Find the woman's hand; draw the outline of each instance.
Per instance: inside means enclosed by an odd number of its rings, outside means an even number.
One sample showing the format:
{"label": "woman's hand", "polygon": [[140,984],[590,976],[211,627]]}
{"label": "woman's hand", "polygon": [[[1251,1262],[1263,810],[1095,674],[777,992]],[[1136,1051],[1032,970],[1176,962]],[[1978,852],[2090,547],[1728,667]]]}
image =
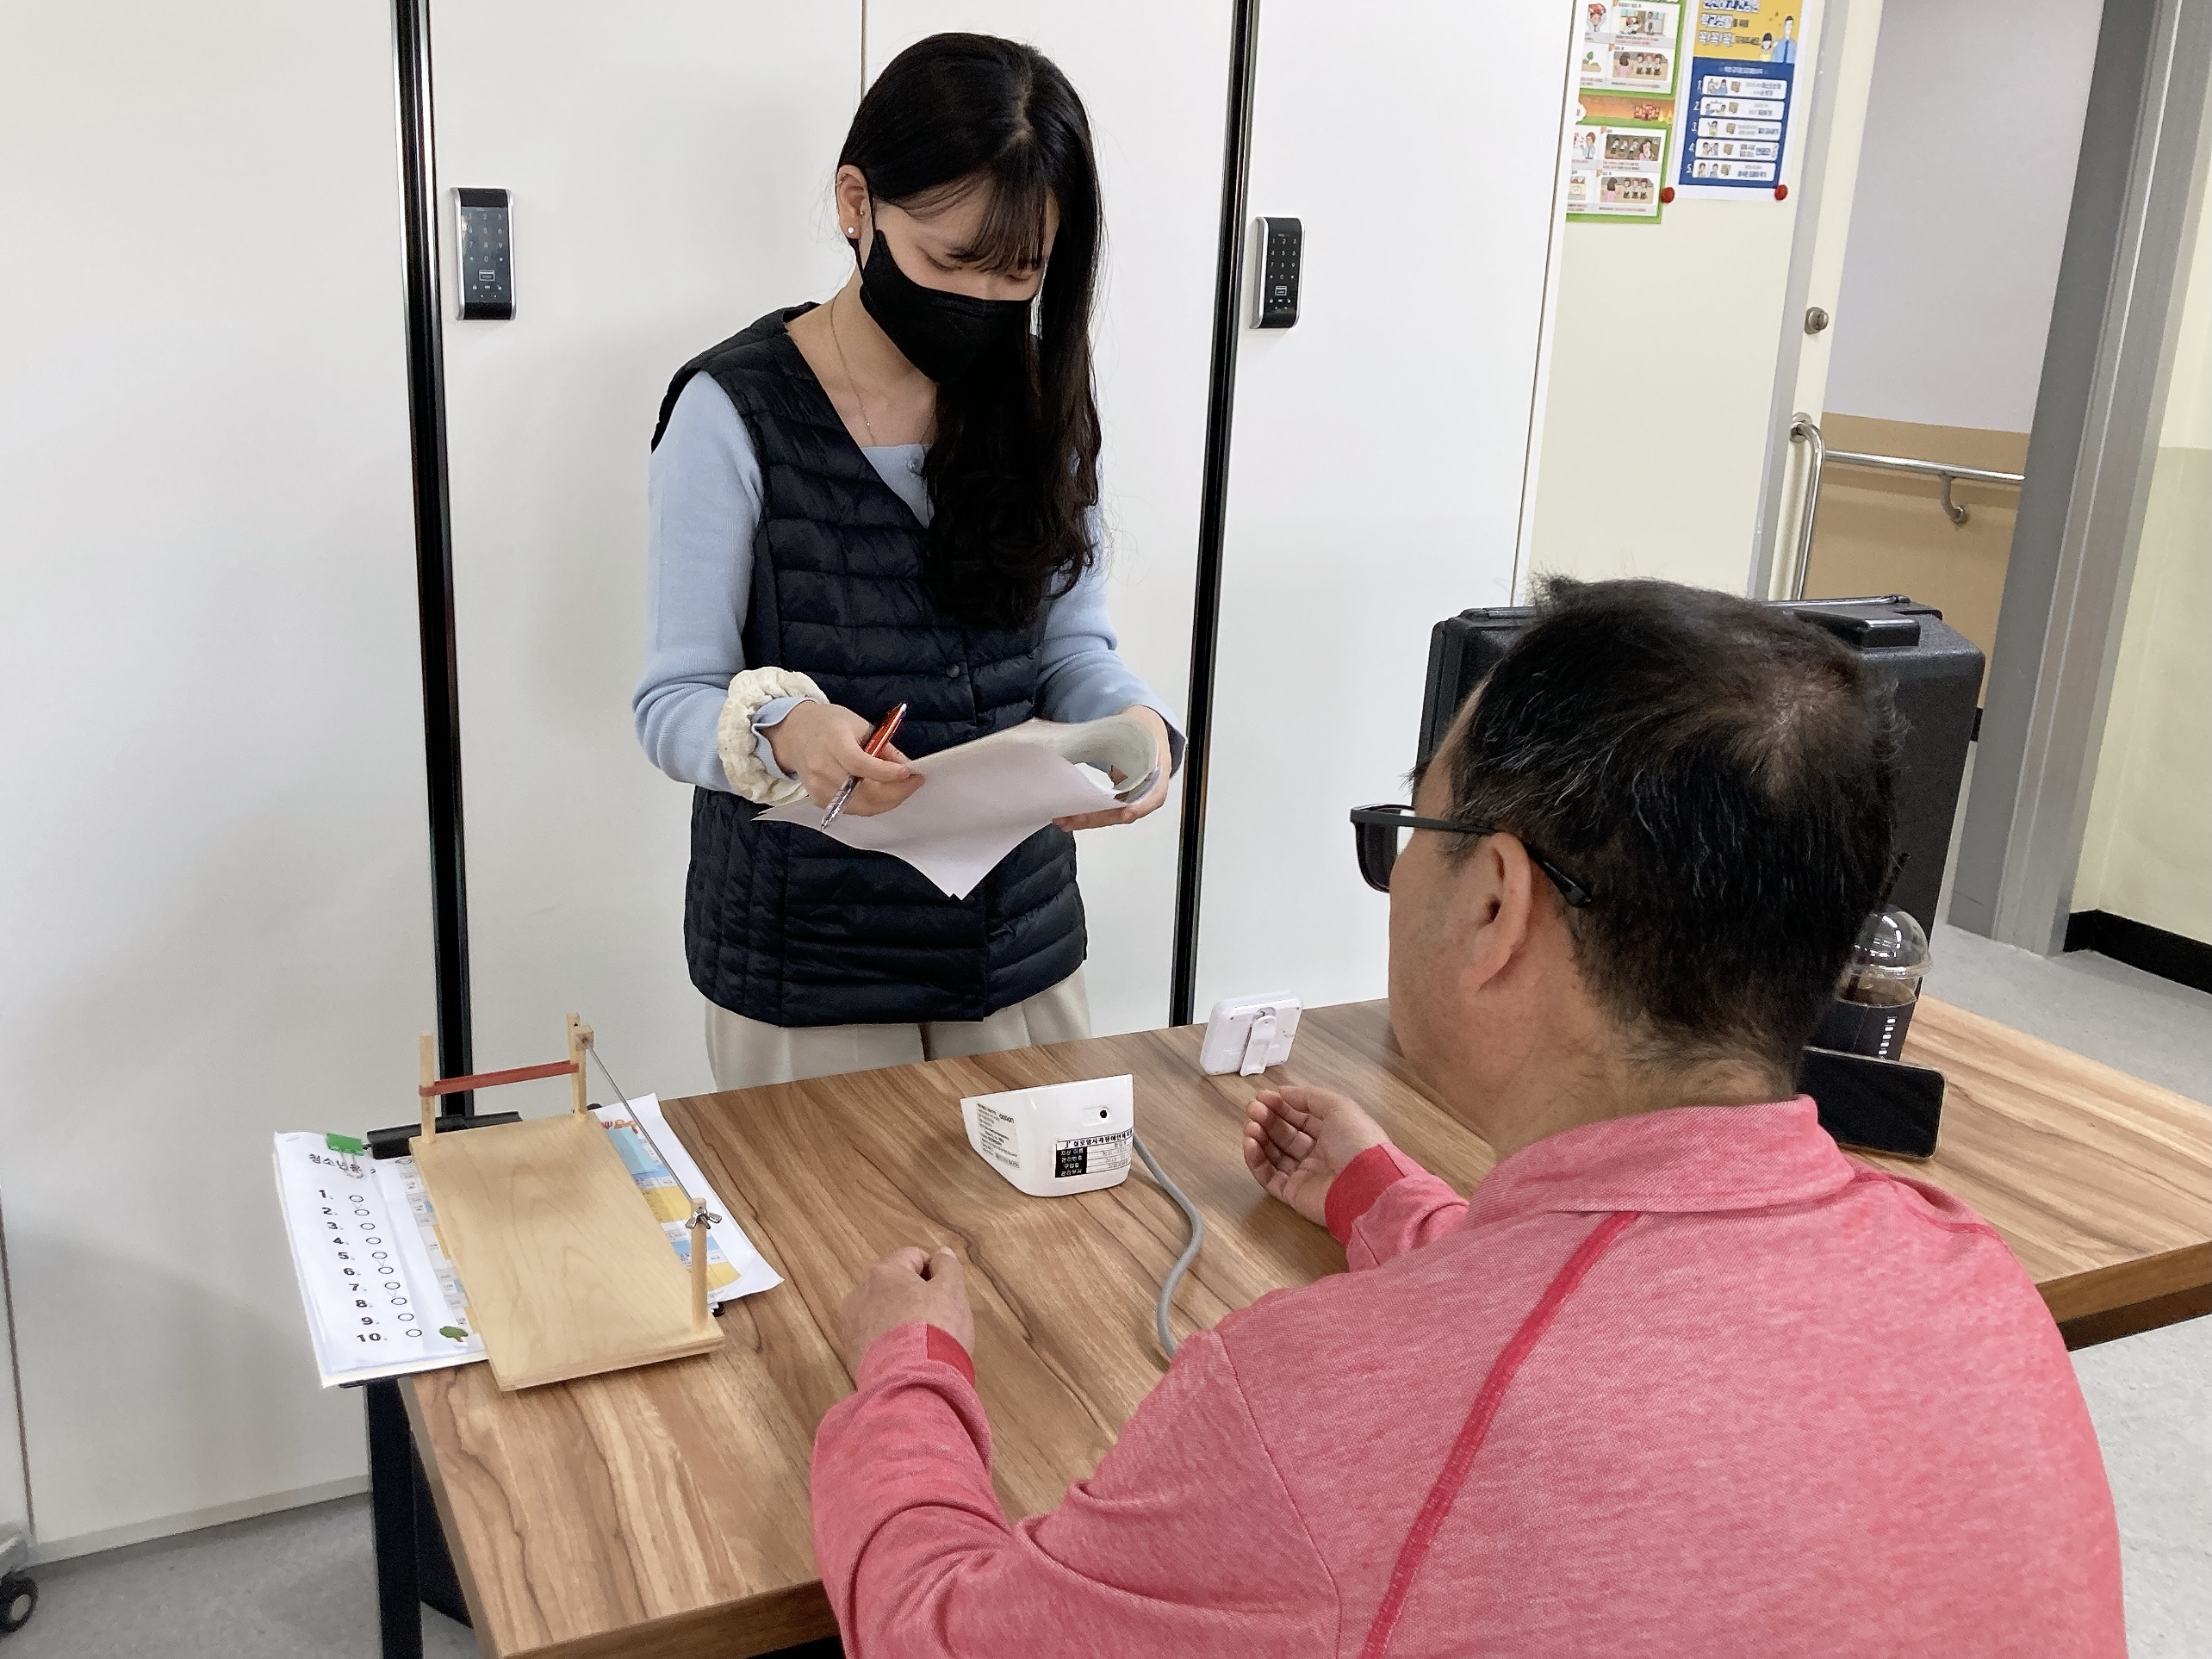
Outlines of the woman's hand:
{"label": "woman's hand", "polygon": [[1346,1097],[1320,1089],[1294,1086],[1258,1091],[1248,1105],[1243,1149],[1247,1167],[1265,1190],[1318,1225],[1326,1225],[1326,1198],[1333,1179],[1360,1153],[1389,1140],[1379,1125],[1357,1103]]}
{"label": "woman's hand", "polygon": [[[1165,798],[1171,779],[1172,752],[1168,726],[1159,712],[1140,704],[1120,711],[1139,721],[1153,733],[1158,757],[1158,774],[1153,786],[1136,801],[1097,811],[1054,819],[1056,825],[1069,831],[1132,823],[1156,811]],[[1128,781],[1118,772],[1113,774],[1117,786]]]}
{"label": "woman's hand", "polygon": [[798,780],[815,805],[826,808],[849,776],[861,780],[843,811],[861,817],[886,812],[904,801],[926,780],[905,764],[905,757],[895,746],[886,745],[880,757],[868,756],[863,747],[874,730],[873,724],[850,709],[809,699],[800,703],[766,732],[779,767]]}

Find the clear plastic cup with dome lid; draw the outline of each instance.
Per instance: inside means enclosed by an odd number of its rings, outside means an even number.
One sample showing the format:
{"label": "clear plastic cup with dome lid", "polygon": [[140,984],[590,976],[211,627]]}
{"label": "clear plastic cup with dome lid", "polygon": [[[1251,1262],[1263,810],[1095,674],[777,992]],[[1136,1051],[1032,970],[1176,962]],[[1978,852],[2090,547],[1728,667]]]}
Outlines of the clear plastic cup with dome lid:
{"label": "clear plastic cup with dome lid", "polygon": [[1904,909],[1889,905],[1869,916],[1855,941],[1838,983],[1836,997],[1826,1010],[1813,1041],[1815,1046],[1890,1060],[1898,1060],[1930,959],[1926,935],[1918,920]]}

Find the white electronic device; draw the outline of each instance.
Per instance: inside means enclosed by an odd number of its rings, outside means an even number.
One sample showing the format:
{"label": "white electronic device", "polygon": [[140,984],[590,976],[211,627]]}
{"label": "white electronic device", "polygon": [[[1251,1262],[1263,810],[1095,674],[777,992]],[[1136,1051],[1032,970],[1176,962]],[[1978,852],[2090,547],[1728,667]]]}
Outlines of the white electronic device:
{"label": "white electronic device", "polygon": [[1202,1043],[1200,1055],[1201,1070],[1209,1074],[1239,1073],[1250,1076],[1289,1059],[1302,1008],[1301,1000],[1290,992],[1225,998],[1215,1004]]}
{"label": "white electronic device", "polygon": [[1125,1074],[962,1098],[960,1104],[969,1143],[975,1151],[1021,1192],[1040,1196],[1081,1193],[1117,1185],[1128,1175],[1134,1133],[1132,1075]]}

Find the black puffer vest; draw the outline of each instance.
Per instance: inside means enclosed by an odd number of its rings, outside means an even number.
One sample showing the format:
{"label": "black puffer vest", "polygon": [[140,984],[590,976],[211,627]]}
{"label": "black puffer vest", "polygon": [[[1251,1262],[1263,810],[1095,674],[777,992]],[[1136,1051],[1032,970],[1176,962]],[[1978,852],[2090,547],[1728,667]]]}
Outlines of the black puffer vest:
{"label": "black puffer vest", "polygon": [[[718,1006],[776,1026],[978,1020],[1056,985],[1082,965],[1087,947],[1072,836],[1050,825],[1023,842],[965,900],[954,901],[901,860],[847,848],[805,826],[757,822],[761,807],[724,792],[697,791],[684,922],[692,982]],[[749,666],[775,665],[808,674],[829,699],[873,720],[902,699],[910,705],[897,746],[915,758],[1028,719],[1037,695],[1039,626],[1022,631],[966,629],[939,610],[922,581],[926,531],[854,443],[786,329],[805,308],[771,314],[684,366],[668,388],[654,438],[656,445],[680,390],[695,373],[709,373],[728,395],[747,426],[761,471],[762,503],[743,643]]]}

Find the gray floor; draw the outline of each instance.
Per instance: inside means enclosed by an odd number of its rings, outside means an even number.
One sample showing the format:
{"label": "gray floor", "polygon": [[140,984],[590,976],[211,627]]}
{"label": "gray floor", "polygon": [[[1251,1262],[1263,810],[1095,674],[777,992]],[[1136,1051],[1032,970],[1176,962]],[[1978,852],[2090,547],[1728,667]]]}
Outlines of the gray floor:
{"label": "gray floor", "polygon": [[[363,1495],[35,1569],[41,1601],[28,1625],[0,1644],[3,1659],[374,1659],[379,1651],[369,1501]],[[468,1659],[479,1651],[469,1629],[426,1608],[423,1616],[426,1659]]]}
{"label": "gray floor", "polygon": [[[2135,1659],[2203,1659],[2212,1653],[2212,1317],[2079,1351],[2074,1362],[2103,1447],[2120,1522],[2131,1652]],[[2044,959],[1944,925],[1936,929],[1926,991],[2203,1102],[2212,1103],[2212,997],[2087,952]]]}
{"label": "gray floor", "polygon": [[[366,1499],[351,1499],[38,1569],[42,1602],[30,1625],[0,1648],[0,1659],[372,1659],[376,1651],[372,1555]],[[2083,1351],[2076,1365],[2104,1451],[2121,1524],[2132,1654],[2135,1659],[2203,1659],[2212,1653],[2212,1318]],[[1929,991],[2205,1102],[2212,1102],[2212,997],[2086,954],[2047,960],[1943,927],[1935,939]],[[477,1652],[469,1631],[426,1610],[425,1652],[433,1659],[457,1659]]]}

